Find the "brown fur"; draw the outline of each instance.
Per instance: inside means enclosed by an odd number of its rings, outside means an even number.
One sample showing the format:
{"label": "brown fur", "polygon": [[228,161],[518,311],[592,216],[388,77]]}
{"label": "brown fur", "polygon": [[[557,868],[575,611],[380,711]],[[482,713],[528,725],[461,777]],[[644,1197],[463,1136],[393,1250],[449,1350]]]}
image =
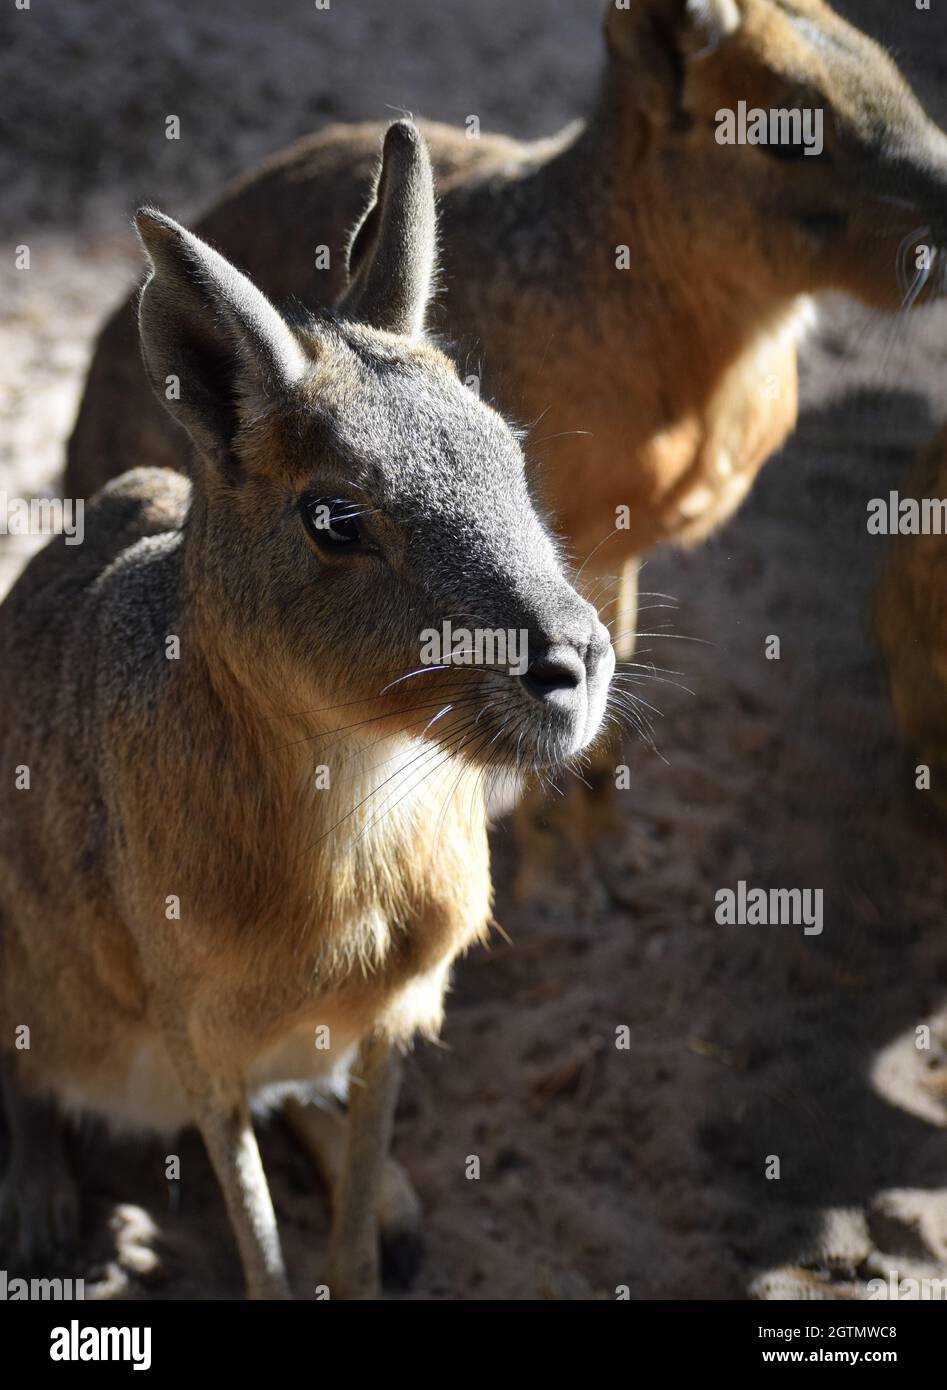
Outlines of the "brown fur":
{"label": "brown fur", "polygon": [[[193,485],[179,471],[134,469],[101,491],[88,510],[84,546],[52,541],[28,566],[0,609],[0,763],[0,1041],[8,1106],[24,1117],[44,1094],[129,1124],[169,1130],[196,1120],[222,1185],[252,1294],[277,1297],[287,1291],[275,1220],[249,1117],[249,1101],[272,1082],[343,1083],[352,1068],[351,1129],[336,1205],[331,1272],[332,1296],[373,1293],[378,1282],[375,1222],[398,1079],[391,1049],[439,1029],[451,961],[485,934],[491,902],[482,777],[522,755],[552,766],[595,736],[613,663],[605,629],[564,579],[556,550],[530,502],[520,448],[500,418],[463,386],[450,362],[420,337],[434,255],[433,181],[422,141],[407,122],[388,131],[374,235],[357,298],[374,323],[355,324],[342,312],[289,326],[235,268],[161,214],[138,214],[153,269],[140,305],[141,344],[152,384],[195,441]],[[554,700],[501,668],[452,666],[416,673],[422,633],[461,612],[489,627],[527,630],[535,660],[572,647],[582,676]],[[357,503],[361,541],[351,552],[305,522],[311,491]],[[22,1174],[43,1155],[16,1153],[0,1203],[0,1217],[22,1221]],[[14,787],[14,768],[29,768],[29,789]],[[15,1043],[18,1025],[30,1025],[30,1047]],[[318,766],[330,767],[329,787],[314,786]],[[318,1050],[316,1029],[329,1028],[332,1046]]]}

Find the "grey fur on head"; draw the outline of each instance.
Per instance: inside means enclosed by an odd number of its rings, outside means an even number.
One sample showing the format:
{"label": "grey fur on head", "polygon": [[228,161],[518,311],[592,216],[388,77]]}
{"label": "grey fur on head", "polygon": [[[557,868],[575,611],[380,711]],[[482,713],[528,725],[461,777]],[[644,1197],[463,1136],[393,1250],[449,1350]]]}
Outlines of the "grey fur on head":
{"label": "grey fur on head", "polygon": [[[608,635],[591,606],[568,584],[556,545],[533,507],[518,441],[500,417],[462,384],[454,364],[423,337],[423,320],[435,262],[434,178],[424,142],[412,124],[400,120],[387,131],[375,201],[356,240],[352,285],[333,311],[295,316],[291,326],[252,283],[208,245],[156,211],[140,212],[137,225],[154,267],[141,296],[139,319],[143,354],[154,391],[213,465],[210,487],[197,469],[188,530],[200,562],[202,597],[234,652],[247,632],[279,632],[287,679],[324,701],[377,693],[418,661],[418,634],[459,613],[478,628],[517,633],[534,653],[570,649],[569,696],[544,702],[505,668],[478,673],[481,686],[519,707],[518,737],[531,726],[538,760],[557,761],[584,745],[601,721],[610,676]],[[345,555],[309,518],[314,507],[346,507],[358,520],[355,539]],[[178,377],[180,392],[166,390],[167,377]]]}

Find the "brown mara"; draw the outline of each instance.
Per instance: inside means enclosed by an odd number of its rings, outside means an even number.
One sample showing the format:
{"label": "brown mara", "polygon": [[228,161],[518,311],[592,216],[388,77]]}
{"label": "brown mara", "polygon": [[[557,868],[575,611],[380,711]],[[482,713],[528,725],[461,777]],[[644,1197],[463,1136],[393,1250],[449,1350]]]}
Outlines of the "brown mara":
{"label": "brown mara", "polygon": [[[435,218],[431,164],[414,125],[399,121],[388,130],[374,209],[355,280],[336,308],[287,322],[243,273],[162,213],[140,211],[136,225],[152,266],[139,308],[141,348],[153,388],[194,442],[193,472],[135,468],[104,488],[88,508],[82,547],[54,540],[32,560],[0,608],[2,650],[30,654],[0,667],[0,752],[19,777],[4,780],[0,809],[0,1070],[11,1148],[0,1200],[3,1246],[28,1263],[76,1233],[76,1195],[60,1141],[60,1111],[93,1111],[121,1125],[169,1131],[196,1122],[220,1182],[251,1295],[276,1298],[289,1292],[275,1217],[250,1118],[250,1102],[290,1091],[287,1113],[331,1179],[334,1221],[327,1280],[332,1297],[370,1297],[378,1288],[379,1240],[416,1237],[417,1202],[387,1155],[401,1050],[417,1032],[437,1033],[452,959],[487,933],[492,901],[483,803],[486,774],[512,766],[559,767],[585,749],[601,727],[614,660],[606,629],[568,582],[558,551],[531,502],[517,439],[422,333],[434,263]],[[418,666],[419,633],[471,614],[481,626],[527,633],[531,661],[520,676],[493,666]],[[311,1085],[349,1095],[348,1121],[310,1102]]]}

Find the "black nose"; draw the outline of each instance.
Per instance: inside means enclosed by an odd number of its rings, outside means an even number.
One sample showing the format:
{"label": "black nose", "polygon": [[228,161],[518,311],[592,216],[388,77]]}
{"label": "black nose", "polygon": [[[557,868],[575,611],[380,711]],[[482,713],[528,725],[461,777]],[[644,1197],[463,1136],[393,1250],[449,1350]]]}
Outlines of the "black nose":
{"label": "black nose", "polygon": [[566,647],[549,651],[532,662],[521,678],[523,686],[532,697],[538,700],[545,700],[556,692],[577,689],[585,680],[585,666],[574,648]]}

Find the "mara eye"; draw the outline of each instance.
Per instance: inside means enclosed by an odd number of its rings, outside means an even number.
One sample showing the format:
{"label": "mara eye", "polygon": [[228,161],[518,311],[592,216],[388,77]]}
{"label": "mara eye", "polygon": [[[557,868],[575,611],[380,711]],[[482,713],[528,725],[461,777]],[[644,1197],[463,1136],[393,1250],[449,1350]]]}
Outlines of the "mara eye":
{"label": "mara eye", "polygon": [[782,162],[807,162],[813,157],[803,143],[795,141],[776,142],[765,144],[759,146],[760,150],[771,159]]}
{"label": "mara eye", "polygon": [[362,545],[362,532],[359,518],[365,509],[359,504],[350,500],[324,497],[307,494],[300,500],[300,507],[306,528],[313,540],[323,550],[336,552],[357,550]]}
{"label": "mara eye", "polygon": [[779,110],[758,113],[767,117],[765,129],[768,139],[759,143],[758,147],[763,154],[773,160],[788,163],[803,163],[816,159],[820,165],[832,164],[825,137],[825,114],[821,107],[806,104],[805,97],[794,101],[787,100]]}

